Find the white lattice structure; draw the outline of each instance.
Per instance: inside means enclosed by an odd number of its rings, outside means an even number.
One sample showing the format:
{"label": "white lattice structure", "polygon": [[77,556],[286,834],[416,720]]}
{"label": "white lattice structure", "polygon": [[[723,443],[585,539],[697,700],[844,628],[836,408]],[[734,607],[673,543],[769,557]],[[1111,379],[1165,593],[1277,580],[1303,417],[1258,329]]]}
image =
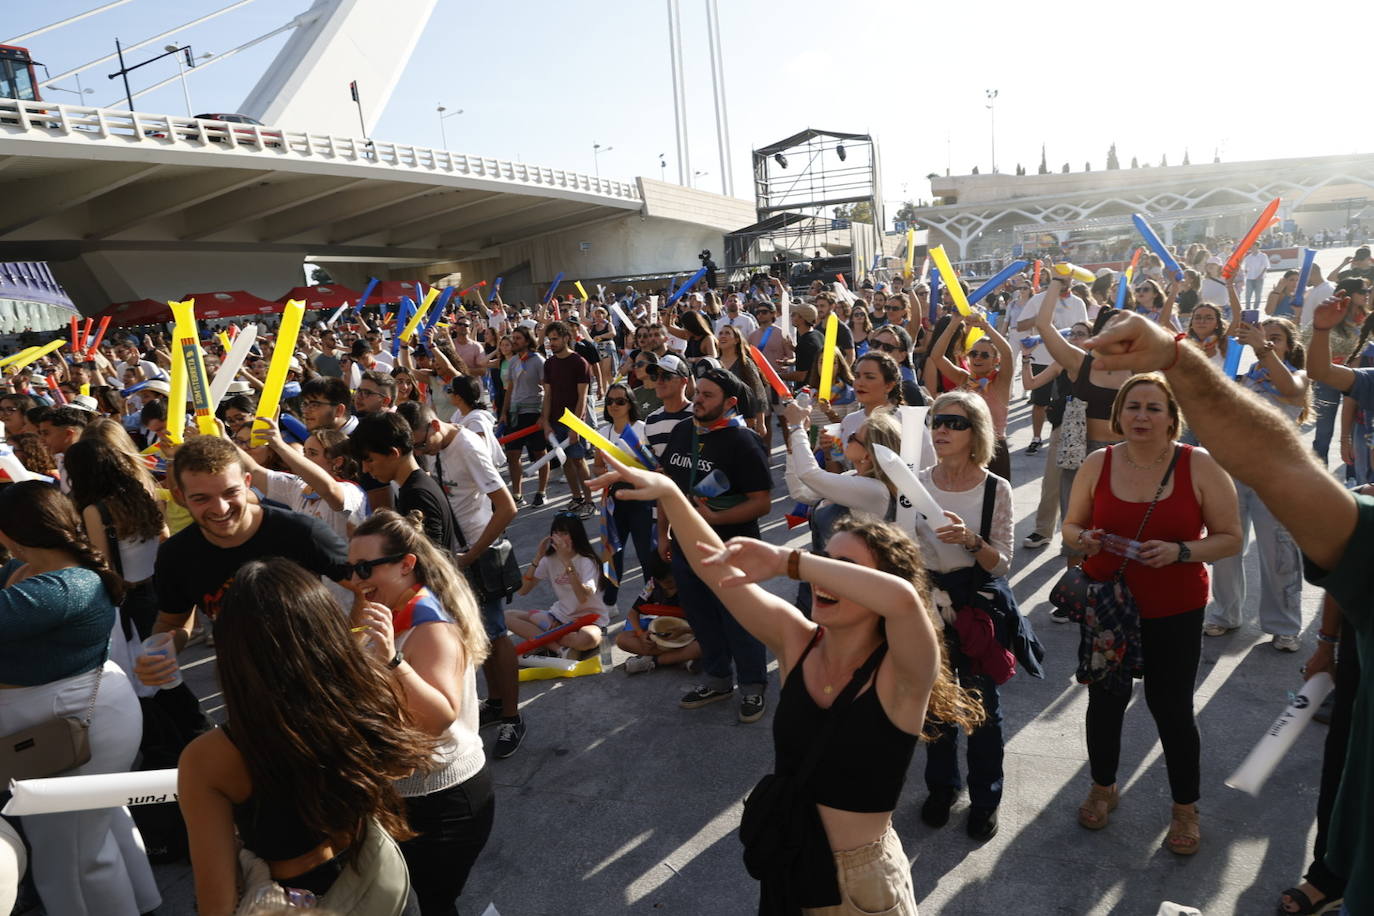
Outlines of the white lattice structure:
{"label": "white lattice structure", "polygon": [[969,246],[982,234],[992,229],[1065,233],[1072,229],[1128,225],[1130,213],[1146,213],[1157,224],[1165,241],[1170,243],[1174,226],[1183,219],[1247,212],[1276,197],[1283,197],[1280,215],[1289,219],[1306,206],[1374,188],[1374,155],[1328,157],[1030,176],[998,175],[932,178],[933,193],[939,198],[957,197],[956,203],[918,209],[914,219],[933,231],[932,244],[953,244],[962,258],[969,257]]}

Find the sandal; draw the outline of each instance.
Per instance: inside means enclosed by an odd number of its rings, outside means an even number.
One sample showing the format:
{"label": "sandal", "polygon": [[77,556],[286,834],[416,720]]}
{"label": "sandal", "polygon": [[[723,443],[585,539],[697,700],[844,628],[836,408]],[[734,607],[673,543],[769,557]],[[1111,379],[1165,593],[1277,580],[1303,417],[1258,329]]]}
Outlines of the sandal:
{"label": "sandal", "polygon": [[1186,856],[1196,854],[1200,845],[1200,837],[1199,814],[1195,805],[1187,805],[1173,804],[1171,822],[1164,844],[1165,848],[1177,855]]}
{"label": "sandal", "polygon": [[1091,788],[1088,797],[1078,810],[1078,823],[1086,829],[1098,830],[1108,826],[1111,813],[1117,808],[1119,801],[1119,793],[1116,786],[1104,787],[1094,784]]}
{"label": "sandal", "polygon": [[[1338,912],[1343,903],[1343,898],[1330,899],[1323,895],[1319,902],[1314,902],[1309,895],[1298,887],[1292,887],[1281,892],[1281,898],[1276,911],[1281,916],[1318,916]],[[1290,910],[1285,907],[1285,902],[1290,902],[1297,905],[1298,909]]]}

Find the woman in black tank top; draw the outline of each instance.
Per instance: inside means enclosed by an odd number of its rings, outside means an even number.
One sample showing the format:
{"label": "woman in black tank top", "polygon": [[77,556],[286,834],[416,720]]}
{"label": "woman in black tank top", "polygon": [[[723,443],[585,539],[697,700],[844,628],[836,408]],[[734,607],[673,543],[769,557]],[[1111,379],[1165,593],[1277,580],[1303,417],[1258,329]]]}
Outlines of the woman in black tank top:
{"label": "woman in black tank top", "polygon": [[[907,534],[887,522],[846,520],[838,524],[826,545],[827,556],[786,549],[745,537],[724,544],[666,475],[624,467],[607,456],[610,472],[590,482],[595,488],[628,483],[617,499],[657,500],[695,572],[713,589],[737,621],[776,654],[784,684],[774,724],[775,775],[755,791],[761,796],[784,781],[794,789],[786,806],[770,809],[797,825],[797,834],[764,850],[746,845],[746,864],[762,882],[760,912],[792,912],[842,905],[850,912],[916,913],[909,863],[890,824],[914,746],[923,735],[928,715],[974,728],[982,710],[952,679],[926,595],[919,549]],[[790,604],[755,584],[782,575],[812,583],[812,623]]]}

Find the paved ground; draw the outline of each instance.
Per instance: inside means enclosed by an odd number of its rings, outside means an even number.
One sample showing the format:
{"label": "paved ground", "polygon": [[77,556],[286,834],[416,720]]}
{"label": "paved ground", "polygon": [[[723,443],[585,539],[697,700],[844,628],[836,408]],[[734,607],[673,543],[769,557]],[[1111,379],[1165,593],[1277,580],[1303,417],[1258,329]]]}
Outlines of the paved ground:
{"label": "paved ground", "polygon": [[[1305,649],[1295,656],[1272,651],[1253,624],[1221,639],[1206,639],[1196,701],[1203,742],[1202,850],[1193,858],[1178,858],[1160,848],[1170,813],[1167,780],[1152,720],[1139,696],[1128,713],[1121,772],[1123,800],[1108,829],[1093,834],[1077,826],[1074,814],[1088,787],[1083,727],[1086,692],[1073,682],[1077,628],[1050,623],[1045,598],[1063,566],[1052,550],[1016,551],[1012,579],[1016,593],[1048,651],[1046,680],[1018,676],[1003,688],[1006,743],[1006,787],[999,836],[980,846],[964,834],[965,800],[945,829],[935,832],[919,821],[924,754],[919,749],[895,822],[910,857],[918,901],[925,913],[1152,914],[1163,899],[1193,905],[1207,914],[1271,913],[1278,891],[1295,881],[1310,855],[1323,726],[1313,725],[1256,800],[1222,785],[1300,683],[1298,669],[1312,649],[1318,591],[1304,590]],[[496,827],[459,905],[466,916],[493,904],[505,916],[620,913],[747,914],[755,910],[756,886],[743,869],[736,832],[742,799],[771,763],[770,716],[755,725],[738,725],[733,703],[683,711],[675,702],[694,682],[682,671],[660,671],[630,678],[615,670],[599,676],[522,685],[522,709],[530,731],[519,754],[491,765],[499,787]],[[1028,404],[1014,406],[1010,425],[1019,540],[1030,531],[1044,458],[1023,454],[1030,437]],[[522,509],[510,532],[525,559],[568,496],[556,485],[550,506]],[[183,865],[157,869],[165,897],[162,916],[194,913],[190,868]],[[791,505],[781,481],[781,453],[775,453],[775,506],[764,536],[802,546],[802,529],[789,533],[780,516]],[[187,679],[213,712],[219,709],[211,655],[195,648]],[[621,590],[625,607],[639,586],[636,569]],[[537,591],[515,606],[536,608],[546,596]],[[1345,253],[1334,249],[1319,259],[1329,270]]]}

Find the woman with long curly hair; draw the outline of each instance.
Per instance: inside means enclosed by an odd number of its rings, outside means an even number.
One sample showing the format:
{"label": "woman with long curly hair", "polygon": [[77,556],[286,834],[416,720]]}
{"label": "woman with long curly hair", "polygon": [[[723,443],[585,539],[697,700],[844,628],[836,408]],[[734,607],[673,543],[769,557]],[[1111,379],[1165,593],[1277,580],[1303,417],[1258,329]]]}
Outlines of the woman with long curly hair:
{"label": "woman with long curly hair", "polygon": [[406,688],[375,652],[364,652],[321,581],[290,560],[276,558],[248,562],[239,569],[226,593],[214,624],[218,670],[227,723],[194,739],[183,752],[178,765],[178,800],[188,829],[198,912],[203,916],[230,916],[239,904],[239,845],[264,862],[274,883],[317,895],[325,907],[342,912],[367,900],[367,913],[410,914],[405,864],[393,840],[414,837],[395,781],[428,763],[435,743],[408,711]]}
{"label": "woman with long curly hair", "polygon": [[720,349],[719,361],[722,367],[743,381],[752,400],[753,427],[761,436],[766,430],[766,422],[769,411],[769,398],[770,390],[748,352],[748,341],[734,325],[723,325],[718,332],[718,342]]}
{"label": "woman with long curly hair", "polygon": [[[0,735],[12,735],[61,715],[86,722],[90,760],[59,775],[70,776],[126,772],[134,762],[143,726],[138,702],[123,671],[108,658],[108,646],[124,584],[86,537],[71,501],[54,486],[34,480],[9,485],[0,492],[0,545],[15,558],[0,571],[0,715]],[[80,916],[133,916],[154,909],[161,901],[141,843],[125,808],[103,808],[20,818],[31,849],[31,872],[47,913]]]}
{"label": "woman with long curly hair", "polygon": [[[849,907],[842,912],[881,912],[914,916],[916,910],[908,860],[891,823],[916,743],[934,736],[927,716],[973,729],[982,715],[977,703],[953,681],[930,606],[919,548],[905,532],[885,522],[848,519],[838,523],[822,556],[737,536],[724,544],[668,476],[629,468],[606,458],[613,471],[591,482],[600,488],[619,482],[631,485],[618,498],[657,500],[690,564],[719,597],[740,625],[772,650],[778,659],[783,685],[774,723],[775,769],[781,776],[809,766],[810,772],[778,815],[796,818],[790,840],[765,850],[746,846],[746,862],[762,881],[760,911],[795,912],[798,908]],[[756,583],[784,575],[812,583],[812,619]],[[812,747],[818,732],[834,729],[823,745]],[[830,711],[837,698],[854,694],[846,706]]]}
{"label": "woman with long curly hair", "polygon": [[687,341],[683,356],[690,364],[703,357],[718,357],[720,352],[719,344],[708,320],[700,312],[689,310],[678,316],[671,313],[666,330],[674,336]]}
{"label": "woman with long curly hair", "polygon": [[392,682],[402,691],[406,710],[419,728],[439,742],[434,754],[397,783],[415,836],[401,844],[423,916],[451,916],[471,868],[489,836],[494,816],[495,799],[481,739],[475,673],[491,649],[472,590],[449,554],[435,546],[425,534],[418,510],[405,517],[391,510],[379,510],[358,527],[348,545],[353,572],[346,584],[358,597],[352,615],[352,626],[366,628],[368,652],[386,667]]}

